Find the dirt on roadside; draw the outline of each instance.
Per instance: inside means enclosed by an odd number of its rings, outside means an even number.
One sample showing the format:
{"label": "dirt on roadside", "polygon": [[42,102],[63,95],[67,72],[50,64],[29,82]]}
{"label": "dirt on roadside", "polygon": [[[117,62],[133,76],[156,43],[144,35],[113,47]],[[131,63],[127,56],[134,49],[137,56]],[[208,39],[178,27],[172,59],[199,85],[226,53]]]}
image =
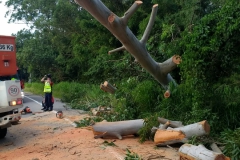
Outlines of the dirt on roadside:
{"label": "dirt on roadside", "polygon": [[[117,139],[95,139],[91,130],[82,128],[75,128],[73,122],[84,118],[88,116],[87,114],[71,113],[71,111],[65,111],[63,120],[56,118],[56,113],[50,112],[40,113],[30,117],[22,119],[19,124],[9,128],[8,134],[6,138],[0,141],[0,160],[57,160],[61,159],[66,160],[122,160],[126,157],[127,149],[133,153],[135,153],[140,156],[144,160],[178,160],[179,157],[176,149],[172,148],[159,147],[157,148],[153,142],[149,141],[142,144],[138,142],[138,138],[133,136],[125,137],[121,140]],[[112,147],[106,144],[114,144]]]}

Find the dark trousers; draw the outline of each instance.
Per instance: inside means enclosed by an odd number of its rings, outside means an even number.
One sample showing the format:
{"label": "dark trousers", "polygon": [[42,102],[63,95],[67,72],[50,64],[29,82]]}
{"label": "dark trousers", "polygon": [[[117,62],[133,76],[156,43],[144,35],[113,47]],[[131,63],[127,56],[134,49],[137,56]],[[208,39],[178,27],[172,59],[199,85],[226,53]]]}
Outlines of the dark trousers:
{"label": "dark trousers", "polygon": [[52,93],[45,93],[45,101],[46,109],[48,109],[52,110],[53,108],[52,97]]}

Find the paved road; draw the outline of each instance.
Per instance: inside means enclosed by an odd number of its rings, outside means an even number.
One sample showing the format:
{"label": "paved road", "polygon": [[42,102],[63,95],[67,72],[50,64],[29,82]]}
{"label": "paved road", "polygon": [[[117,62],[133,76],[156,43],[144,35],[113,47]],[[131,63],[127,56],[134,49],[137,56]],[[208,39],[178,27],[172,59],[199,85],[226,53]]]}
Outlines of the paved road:
{"label": "paved road", "polygon": [[[20,111],[26,107],[27,105],[30,108],[33,113],[38,112],[44,112],[40,109],[42,109],[42,103],[43,97],[41,96],[36,95],[29,93],[25,93],[24,103],[23,104],[23,108],[18,109],[20,110]],[[53,110],[56,111],[62,110],[63,111],[67,109],[62,106],[66,106],[66,104],[62,103],[59,99],[55,98],[55,99]],[[26,114],[21,116],[23,117],[22,118],[31,116],[33,114]]]}

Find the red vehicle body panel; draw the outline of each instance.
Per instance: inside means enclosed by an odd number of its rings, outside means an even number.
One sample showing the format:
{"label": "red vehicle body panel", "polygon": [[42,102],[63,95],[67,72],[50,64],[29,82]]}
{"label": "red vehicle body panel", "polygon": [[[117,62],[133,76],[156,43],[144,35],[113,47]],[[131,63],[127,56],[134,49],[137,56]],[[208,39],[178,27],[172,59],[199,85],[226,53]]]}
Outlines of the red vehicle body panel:
{"label": "red vehicle body panel", "polygon": [[17,69],[16,56],[16,46],[15,41],[16,37],[12,36],[6,36],[0,35],[0,76],[8,76],[15,75],[17,73]]}

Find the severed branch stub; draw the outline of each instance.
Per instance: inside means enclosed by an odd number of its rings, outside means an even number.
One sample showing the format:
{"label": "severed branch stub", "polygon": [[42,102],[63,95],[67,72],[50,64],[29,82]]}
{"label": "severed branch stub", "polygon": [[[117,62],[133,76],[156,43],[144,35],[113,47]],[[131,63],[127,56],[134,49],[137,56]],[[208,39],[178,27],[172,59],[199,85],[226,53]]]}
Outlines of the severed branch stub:
{"label": "severed branch stub", "polygon": [[112,94],[114,94],[116,90],[116,88],[108,82],[106,80],[104,83],[100,84],[100,89],[106,92],[108,92]]}
{"label": "severed branch stub", "polygon": [[[127,24],[132,15],[135,13],[142,3],[142,1],[135,1],[131,7],[125,12],[124,16],[119,17],[110,10],[99,0],[75,0],[75,2],[81,6],[86,10],[97,20],[105,27],[122,43],[122,47],[109,51],[109,54],[117,51],[126,50],[130,53],[141,66],[145,69],[162,85],[164,89],[168,90],[170,81],[176,84],[174,80],[170,74],[170,72],[174,69],[179,65],[181,61],[181,56],[175,55],[167,60],[161,63],[157,62],[151,57],[146,48],[146,43],[148,39],[156,17],[158,8],[157,4],[153,5],[151,15],[147,26],[141,40],[138,40],[136,37],[128,27]],[[171,96],[169,91],[166,97]]]}
{"label": "severed branch stub", "polygon": [[[210,146],[210,147],[212,150],[213,151],[219,153],[223,154],[222,153],[222,152],[218,146],[214,143],[213,142]],[[230,158],[226,156],[225,155],[225,159],[223,160],[230,160]]]}
{"label": "severed branch stub", "polygon": [[155,134],[156,133],[158,129],[162,129],[163,130],[168,128],[169,127],[174,128],[181,127],[183,126],[181,121],[172,121],[164,118],[158,117],[158,122],[160,123],[159,127],[153,127],[151,130],[152,134]]}
{"label": "severed branch stub", "polygon": [[164,118],[158,117],[158,122],[161,124],[167,124],[165,123],[169,122],[169,126],[173,128],[182,127],[183,127],[183,125],[181,121],[172,121]]}

